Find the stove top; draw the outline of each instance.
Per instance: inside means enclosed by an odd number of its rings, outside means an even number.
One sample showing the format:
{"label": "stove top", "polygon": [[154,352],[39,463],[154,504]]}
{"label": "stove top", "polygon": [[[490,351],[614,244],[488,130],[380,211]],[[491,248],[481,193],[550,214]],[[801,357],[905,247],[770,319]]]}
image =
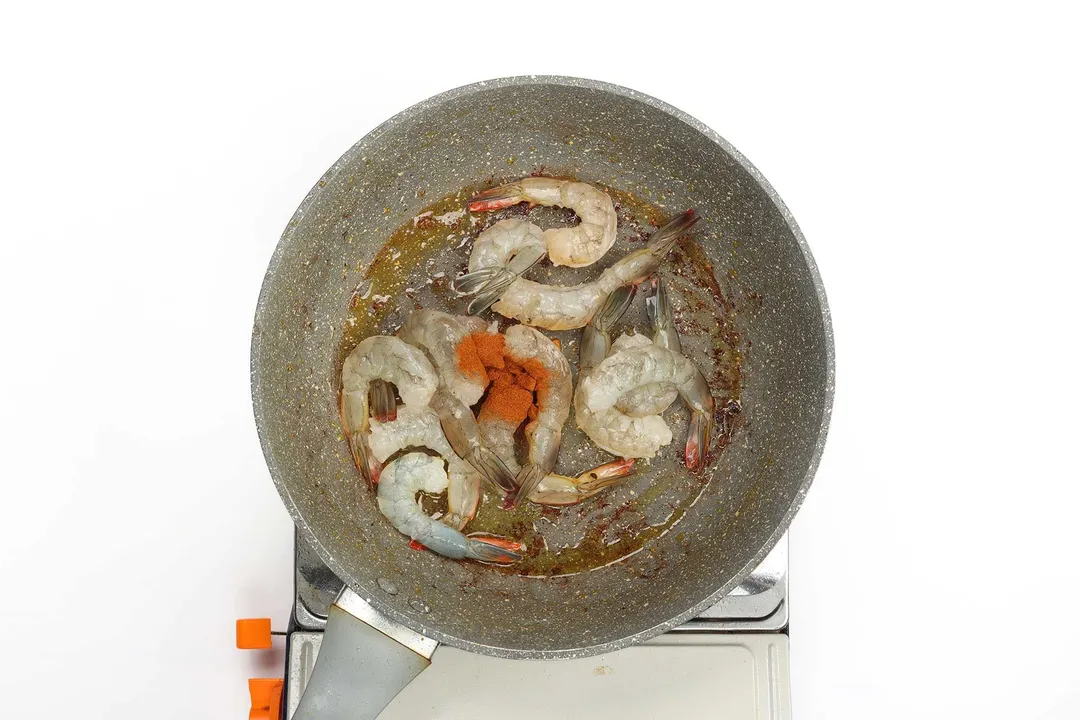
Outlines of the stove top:
{"label": "stove top", "polygon": [[[643,644],[611,653],[572,660],[546,661],[502,660],[441,646],[427,669],[378,716],[387,720],[422,717],[475,719],[504,717],[509,706],[520,720],[558,716],[593,717],[618,715],[626,720],[658,716],[743,718],[755,720],[789,720],[791,710],[788,671],[788,538],[786,534],[768,556],[732,593],[691,621]],[[329,608],[344,586],[299,533],[295,535],[295,604],[288,634],[282,720],[292,719],[319,653]],[[562,692],[545,695],[543,702],[521,704],[518,688],[532,688],[538,672]],[[493,687],[509,688],[506,693],[492,692]],[[639,691],[644,686],[652,688],[646,696]]]}

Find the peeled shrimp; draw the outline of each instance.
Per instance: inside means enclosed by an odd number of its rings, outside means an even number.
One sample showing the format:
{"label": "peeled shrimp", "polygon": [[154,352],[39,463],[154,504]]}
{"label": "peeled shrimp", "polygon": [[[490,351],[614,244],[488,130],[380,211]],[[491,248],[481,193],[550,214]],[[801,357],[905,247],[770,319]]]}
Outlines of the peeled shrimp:
{"label": "peeled shrimp", "polygon": [[[595,324],[587,328],[582,340],[582,372],[586,375],[579,383],[574,402],[576,422],[592,441],[609,452],[627,458],[651,458],[673,438],[670,429],[659,413],[634,415],[626,411],[632,409],[639,413],[651,409],[664,410],[667,406],[669,388],[673,388],[691,408],[692,416],[685,451],[686,466],[694,471],[703,467],[710,439],[714,410],[714,402],[705,378],[689,359],[666,346],[679,341],[671,316],[670,302],[662,283],[658,278],[650,311],[655,330],[653,342],[630,339],[620,342],[618,349],[608,343],[607,329],[622,313],[630,302],[619,293],[613,294],[598,313],[599,330]],[[616,350],[593,367],[593,361],[610,349]]]}
{"label": "peeled shrimp", "polygon": [[396,529],[427,548],[443,556],[456,559],[466,558],[495,563],[509,563],[521,559],[519,543],[495,537],[466,536],[459,531],[426,515],[415,499],[418,492],[437,494],[446,491],[450,481],[444,469],[442,459],[414,451],[391,462],[383,469],[378,488],[377,502],[380,510]]}
{"label": "peeled shrimp", "polygon": [[523,220],[511,218],[499,221],[481,233],[474,241],[469,263],[470,272],[457,278],[454,283],[455,289],[462,294],[474,294],[477,296],[468,304],[468,312],[473,315],[483,311],[496,302],[521,275],[544,257],[547,252],[543,232],[538,226]]}
{"label": "peeled shrimp", "polygon": [[455,288],[464,294],[481,293],[469,306],[469,313],[474,314],[486,308],[494,298],[499,297],[491,308],[504,316],[516,319],[524,324],[551,330],[573,329],[585,326],[611,293],[625,284],[639,282],[654,272],[678,238],[699,219],[691,209],[653,233],[646,247],[630,253],[602,272],[596,280],[571,287],[547,285],[517,277],[495,291],[484,287],[493,274],[504,270],[492,256],[474,253],[469,259],[469,273],[455,279]]}
{"label": "peeled shrimp", "polygon": [[[369,484],[377,483],[381,466],[369,453],[366,436],[369,430],[369,389],[376,380],[396,385],[403,401],[408,405],[426,406],[432,398],[438,385],[436,372],[422,351],[395,337],[373,336],[362,340],[345,359],[342,369],[342,386],[339,408],[342,424],[355,464]],[[392,392],[389,401],[394,402]]]}
{"label": "peeled shrimp", "polygon": [[447,492],[448,513],[440,519],[443,523],[460,530],[476,515],[481,493],[481,476],[475,469],[455,453],[444,435],[437,414],[429,408],[404,405],[398,411],[396,419],[390,423],[372,420],[368,444],[375,459],[381,463],[395,453],[410,447],[427,448],[439,454],[447,463],[449,482]]}
{"label": "peeled shrimp", "polygon": [[524,433],[528,446],[528,462],[518,473],[516,479],[518,490],[511,499],[512,504],[529,496],[539,483],[555,466],[560,448],[562,429],[569,416],[573,390],[570,366],[560,348],[550,339],[535,329],[522,325],[515,325],[505,331],[507,356],[525,366],[529,361],[538,362],[548,374],[546,382],[538,383],[536,390],[537,417],[526,425]]}
{"label": "peeled shrimp", "polygon": [[589,265],[600,259],[612,245],[616,239],[617,217],[611,198],[604,192],[586,183],[540,177],[530,177],[482,192],[469,202],[468,209],[474,212],[496,210],[523,202],[546,206],[558,206],[573,209],[581,220],[575,227],[542,230],[542,239],[552,263],[557,266],[581,267]]}
{"label": "peeled shrimp", "polygon": [[398,332],[398,337],[410,344],[426,351],[431,357],[438,372],[440,383],[466,405],[471,406],[478,402],[484,393],[485,386],[482,380],[463,374],[458,367],[456,351],[458,345],[464,337],[472,333],[483,332],[487,329],[487,323],[475,317],[453,315],[431,309],[423,309],[412,312]]}
{"label": "peeled shrimp", "polygon": [[654,456],[660,448],[671,442],[672,434],[666,422],[658,415],[632,417],[614,407],[621,396],[632,390],[654,383],[671,383],[693,411],[690,433],[686,445],[686,465],[692,469],[700,469],[707,448],[714,409],[714,402],[705,379],[689,359],[668,349],[651,345],[626,349],[605,359],[579,385],[575,400],[575,413],[579,427],[600,447],[622,457],[648,458]]}
{"label": "peeled shrimp", "polygon": [[[651,341],[641,335],[622,335],[616,339],[609,354],[613,354],[630,347],[654,344],[681,354],[681,341],[674,323],[670,299],[664,281],[658,276],[654,276],[650,282],[651,293],[646,298],[646,306],[653,332]],[[643,417],[649,415],[659,415],[674,401],[678,393],[677,388],[670,383],[661,382],[649,384],[633,390],[620,397],[616,404],[617,409],[633,417]]]}
{"label": "peeled shrimp", "polygon": [[[645,385],[634,389],[621,396],[616,403],[616,409],[632,417],[644,417],[650,415],[660,415],[674,402],[678,395],[678,390],[673,384],[666,382],[659,382]],[[653,345],[654,341],[641,334],[625,334],[618,337],[612,345],[609,355],[613,355],[625,349]]]}

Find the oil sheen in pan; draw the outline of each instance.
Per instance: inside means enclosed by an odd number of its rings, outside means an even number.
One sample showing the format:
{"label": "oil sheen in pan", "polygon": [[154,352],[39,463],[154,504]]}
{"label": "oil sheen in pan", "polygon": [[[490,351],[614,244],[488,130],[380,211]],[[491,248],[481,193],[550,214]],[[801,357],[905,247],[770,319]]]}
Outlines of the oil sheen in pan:
{"label": "oil sheen in pan", "polygon": [[[673,530],[683,515],[709,487],[716,458],[737,428],[741,359],[734,305],[722,294],[711,265],[694,239],[682,238],[660,270],[669,285],[685,354],[692,358],[710,382],[718,412],[710,465],[704,472],[693,476],[683,466],[683,448],[689,415],[678,399],[664,415],[676,439],[650,461],[638,460],[635,473],[612,488],[575,506],[554,508],[525,503],[510,511],[501,508],[501,498],[486,488],[478,513],[465,531],[491,533],[521,540],[528,548],[525,560],[492,571],[543,577],[573,574],[602,567],[644,550],[650,540]],[[450,286],[452,279],[465,270],[473,239],[485,228],[504,217],[524,216],[544,228],[576,223],[574,212],[559,208],[514,206],[497,212],[476,214],[464,211],[466,200],[485,186],[477,184],[435,201],[414,218],[396,229],[368,267],[354,266],[353,272],[358,281],[344,325],[338,364],[365,336],[395,333],[411,311],[425,307],[464,315],[467,298],[459,298]],[[664,210],[627,193],[599,185],[611,195],[617,209],[619,225],[617,242],[597,264],[583,269],[555,268],[545,261],[533,268],[527,276],[538,281],[568,285],[590,280],[623,255],[642,246],[652,230],[668,220],[675,210]],[[572,416],[565,426],[557,472],[573,476],[613,458],[595,447],[576,427]],[[626,314],[616,332],[650,332],[640,297]],[[579,330],[546,333],[559,339],[576,377]],[[508,327],[510,322],[489,310],[483,317]],[[426,497],[423,504],[428,511],[440,510],[438,502]],[[692,233],[698,239],[707,229],[708,217]]]}

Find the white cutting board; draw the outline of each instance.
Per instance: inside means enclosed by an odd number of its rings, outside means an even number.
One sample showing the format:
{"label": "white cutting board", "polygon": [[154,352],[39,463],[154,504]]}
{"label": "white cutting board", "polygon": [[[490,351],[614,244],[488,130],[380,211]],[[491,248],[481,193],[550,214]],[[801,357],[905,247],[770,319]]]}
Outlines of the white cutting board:
{"label": "white cutting board", "polygon": [[546,661],[513,661],[478,655],[442,645],[433,656],[431,666],[417,677],[380,715],[380,720],[417,720],[424,717],[451,720],[590,718],[616,717],[622,720],[653,718],[722,718],[726,720],[786,720],[791,717],[787,635],[777,634],[680,634],[664,636],[621,651],[574,660]]}

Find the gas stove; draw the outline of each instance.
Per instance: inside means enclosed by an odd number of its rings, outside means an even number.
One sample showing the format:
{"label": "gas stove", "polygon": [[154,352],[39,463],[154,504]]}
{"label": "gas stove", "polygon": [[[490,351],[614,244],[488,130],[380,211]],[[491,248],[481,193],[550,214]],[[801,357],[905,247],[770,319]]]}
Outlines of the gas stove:
{"label": "gas stove", "polygon": [[[504,718],[510,712],[514,718],[591,717],[722,717],[732,720],[781,720],[790,717],[790,685],[788,671],[788,538],[786,534],[768,556],[733,592],[696,618],[643,644],[611,653],[572,660],[534,661],[497,659],[441,645],[429,666],[378,717],[383,718]],[[297,532],[295,539],[295,602],[287,636],[285,680],[281,701],[282,720],[291,720],[318,655],[329,609],[344,585]]]}

